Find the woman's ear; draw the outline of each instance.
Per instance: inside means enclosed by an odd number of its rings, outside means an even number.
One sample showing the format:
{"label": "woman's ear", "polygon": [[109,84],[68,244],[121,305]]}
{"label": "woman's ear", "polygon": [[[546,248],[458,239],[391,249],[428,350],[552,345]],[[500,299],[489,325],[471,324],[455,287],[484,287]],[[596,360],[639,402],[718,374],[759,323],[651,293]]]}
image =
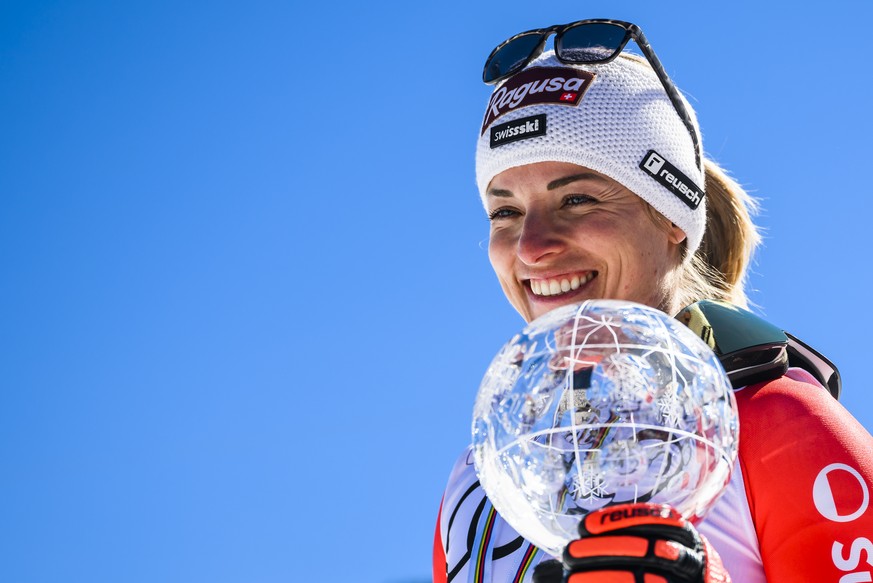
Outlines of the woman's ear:
{"label": "woman's ear", "polygon": [[672,243],[678,245],[687,238],[683,230],[671,222],[668,231],[668,240]]}

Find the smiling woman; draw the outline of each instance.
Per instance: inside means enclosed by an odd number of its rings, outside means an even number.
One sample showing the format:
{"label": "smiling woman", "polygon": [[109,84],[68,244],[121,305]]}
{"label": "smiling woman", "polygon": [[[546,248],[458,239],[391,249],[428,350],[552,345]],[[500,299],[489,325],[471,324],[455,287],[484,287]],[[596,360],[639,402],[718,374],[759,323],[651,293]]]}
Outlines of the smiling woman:
{"label": "smiling woman", "polygon": [[[487,107],[476,153],[477,184],[490,221],[489,258],[507,299],[528,323],[555,308],[599,297],[639,302],[679,317],[705,338],[726,364],[744,367],[730,372],[741,420],[740,456],[726,490],[706,518],[694,526],[678,522],[666,529],[652,528],[672,510],[628,509],[638,530],[619,528],[621,540],[585,532],[568,547],[593,553],[577,561],[565,553],[563,566],[525,540],[495,512],[480,486],[468,451],[458,459],[443,498],[434,546],[434,581],[559,581],[573,574],[572,581],[730,581],[835,581],[858,566],[856,547],[844,550],[853,541],[865,549],[862,533],[873,531],[873,512],[856,512],[859,481],[865,496],[873,482],[873,438],[830,395],[839,389],[810,362],[827,363],[808,348],[775,343],[765,362],[748,359],[754,350],[749,322],[763,330],[769,326],[738,307],[746,307],[745,271],[760,237],[750,217],[754,201],[703,154],[695,112],[671,83],[641,31],[630,23],[596,20],[532,31],[514,36],[494,50],[486,62],[484,81],[497,84]],[[720,300],[727,328],[705,321],[701,300]],[[723,354],[715,337],[731,340],[743,360]],[[632,37],[646,58],[621,52]],[[547,37],[555,33],[555,51],[541,53]],[[852,477],[843,489],[830,474]],[[787,499],[798,511],[781,512]],[[647,562],[655,552],[663,561]]]}

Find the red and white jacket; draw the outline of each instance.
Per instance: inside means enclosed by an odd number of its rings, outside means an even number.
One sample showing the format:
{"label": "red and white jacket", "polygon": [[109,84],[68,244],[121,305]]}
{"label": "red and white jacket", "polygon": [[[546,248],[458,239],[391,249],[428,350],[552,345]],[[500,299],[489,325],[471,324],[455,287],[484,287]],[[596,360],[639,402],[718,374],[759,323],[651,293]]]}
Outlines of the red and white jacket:
{"label": "red and white jacket", "polygon": [[[735,583],[850,583],[873,582],[873,510],[869,494],[873,485],[873,438],[808,372],[792,367],[784,377],[736,390],[741,432],[738,460],[726,491],[698,527],[716,549]],[[480,487],[469,450],[460,457],[451,474],[440,509],[434,541],[433,564],[434,583],[519,583],[532,581],[533,566],[542,560],[552,558],[522,538],[496,513]]]}

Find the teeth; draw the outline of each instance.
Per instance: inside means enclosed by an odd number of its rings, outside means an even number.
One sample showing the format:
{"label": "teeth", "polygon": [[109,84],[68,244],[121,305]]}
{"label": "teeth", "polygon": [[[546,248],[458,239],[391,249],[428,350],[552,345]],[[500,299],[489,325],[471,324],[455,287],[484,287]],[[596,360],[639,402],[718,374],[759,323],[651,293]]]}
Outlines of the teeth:
{"label": "teeth", "polygon": [[595,272],[589,272],[581,276],[575,275],[569,279],[565,278],[559,279],[531,279],[530,282],[531,289],[534,294],[540,296],[551,296],[575,290],[593,279]]}

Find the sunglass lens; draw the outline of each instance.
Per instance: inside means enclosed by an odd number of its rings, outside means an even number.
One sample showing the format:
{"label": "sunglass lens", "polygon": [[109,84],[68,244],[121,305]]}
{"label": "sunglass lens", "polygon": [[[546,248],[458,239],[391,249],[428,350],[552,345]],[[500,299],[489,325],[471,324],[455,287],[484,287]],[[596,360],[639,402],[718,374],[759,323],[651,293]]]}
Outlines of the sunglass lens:
{"label": "sunglass lens", "polygon": [[566,30],[556,42],[556,48],[561,59],[569,62],[584,63],[593,63],[607,61],[613,58],[622,48],[628,33],[622,26],[606,23],[590,23],[579,25]]}
{"label": "sunglass lens", "polygon": [[501,47],[490,57],[486,63],[483,75],[484,83],[490,83],[502,77],[521,69],[542,40],[542,33],[531,33],[516,37]]}

